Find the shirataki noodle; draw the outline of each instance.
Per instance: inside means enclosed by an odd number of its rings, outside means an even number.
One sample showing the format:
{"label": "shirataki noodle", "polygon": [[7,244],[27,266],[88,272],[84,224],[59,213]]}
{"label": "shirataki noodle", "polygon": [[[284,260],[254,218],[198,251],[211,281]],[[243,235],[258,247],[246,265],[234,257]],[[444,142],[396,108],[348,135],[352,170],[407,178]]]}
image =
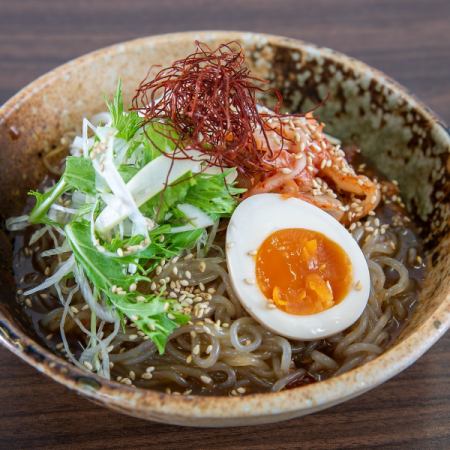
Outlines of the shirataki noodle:
{"label": "shirataki noodle", "polygon": [[[162,389],[171,392],[209,394],[237,394],[246,392],[275,391],[319,380],[343,373],[376,357],[391,343],[399,329],[399,325],[407,318],[416,299],[418,285],[408,249],[415,242],[411,233],[394,227],[383,234],[366,231],[377,219],[371,216],[365,224],[354,228],[353,234],[367,259],[371,277],[371,290],[368,305],[360,318],[350,329],[326,339],[308,342],[294,342],[268,331],[245,312],[233,292],[225,265],[223,229],[218,223],[214,226],[207,243],[192,254],[167,262],[155,281],[180,279],[189,272],[189,284],[194,292],[211,292],[207,307],[199,306],[203,311],[200,318],[193,318],[192,323],[176,329],[171,336],[163,355],[159,355],[153,343],[138,332],[130,321],[124,329],[104,312],[102,304],[97,306],[98,327],[94,337],[90,330],[91,313],[86,306],[89,295],[62,281],[50,293],[32,296],[36,314],[35,321],[42,333],[54,333],[60,328],[63,346],[56,344],[76,366],[89,368],[89,356],[82,352],[89,339],[96,339],[98,348],[91,347],[90,351],[100,350],[104,375],[138,387]],[[51,257],[55,267],[62,259],[62,254],[44,257],[47,248],[60,247],[58,235],[41,232],[39,236],[40,251],[34,253],[35,267],[44,273]],[[26,277],[27,284],[38,280],[38,273]],[[194,304],[200,299],[192,294]]]}

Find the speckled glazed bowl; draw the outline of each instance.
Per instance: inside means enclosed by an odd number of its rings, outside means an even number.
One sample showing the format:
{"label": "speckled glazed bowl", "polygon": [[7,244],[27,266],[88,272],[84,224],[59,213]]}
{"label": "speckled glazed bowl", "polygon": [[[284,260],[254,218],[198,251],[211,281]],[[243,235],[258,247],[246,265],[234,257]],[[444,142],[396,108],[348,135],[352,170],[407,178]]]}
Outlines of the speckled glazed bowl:
{"label": "speckled glazed bowl", "polygon": [[62,134],[80,123],[82,117],[104,109],[102,92],[111,95],[120,76],[129,100],[133,90],[152,64],[166,65],[192,51],[195,38],[214,45],[238,39],[246,49],[249,63],[257,74],[270,80],[283,94],[291,111],[306,110],[329,92],[329,99],[320,111],[321,119],[326,122],[329,132],[344,140],[359,143],[364,154],[387,175],[399,181],[403,197],[421,230],[427,249],[428,272],[419,303],[412,318],[393,346],[377,358],[361,367],[329,380],[279,393],[250,395],[241,398],[217,397],[172,396],[148,390],[135,389],[83,372],[49,351],[38,339],[15,299],[15,288],[12,275],[12,241],[4,231],[0,231],[1,268],[0,341],[10,350],[48,376],[98,403],[127,414],[156,421],[193,426],[226,426],[260,424],[288,419],[321,410],[361,394],[394,376],[418,359],[450,326],[450,261],[449,206],[450,138],[446,126],[430,111],[388,77],[358,61],[333,51],[286,38],[238,32],[194,32],[151,37],[116,45],[79,58],[36,80],[7,102],[0,110],[0,195],[2,219],[21,212],[28,190],[38,184],[44,173],[41,157],[43,149],[58,142]]}

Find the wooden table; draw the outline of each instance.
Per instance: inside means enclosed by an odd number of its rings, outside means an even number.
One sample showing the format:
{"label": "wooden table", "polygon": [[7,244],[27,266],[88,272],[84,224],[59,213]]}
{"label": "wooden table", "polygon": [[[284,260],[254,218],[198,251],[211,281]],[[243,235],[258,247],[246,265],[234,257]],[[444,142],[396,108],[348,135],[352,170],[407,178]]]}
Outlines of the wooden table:
{"label": "wooden table", "polygon": [[[205,29],[238,29],[288,35],[340,50],[385,71],[418,95],[449,123],[450,115],[450,0],[317,0],[311,1],[221,0],[134,0],[130,1],[110,0],[0,0],[0,103],[34,78],[72,58],[100,47],[139,36],[184,30]],[[92,404],[41,375],[5,350],[0,349],[0,448],[162,448],[244,448],[284,449],[289,448],[362,448],[373,447],[419,449],[450,448],[450,336],[447,335],[412,367],[382,386],[354,400],[312,416],[270,426],[219,430],[191,429],[155,424],[115,414]]]}

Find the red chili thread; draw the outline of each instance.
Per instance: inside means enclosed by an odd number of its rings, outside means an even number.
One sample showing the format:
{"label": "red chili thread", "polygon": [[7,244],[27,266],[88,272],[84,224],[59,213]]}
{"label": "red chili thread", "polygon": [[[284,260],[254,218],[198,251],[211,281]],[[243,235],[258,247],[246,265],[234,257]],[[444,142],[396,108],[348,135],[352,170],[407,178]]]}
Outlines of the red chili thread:
{"label": "red chili thread", "polygon": [[[206,155],[210,165],[221,167],[236,167],[239,173],[249,176],[274,169],[270,163],[279,155],[272,150],[266,132],[267,123],[263,119],[279,119],[280,129],[275,130],[284,140],[282,129],[283,123],[280,119],[284,117],[304,116],[304,114],[279,114],[282,103],[281,94],[277,90],[263,88],[269,82],[253,76],[246,65],[244,52],[239,43],[234,41],[221,45],[213,51],[206,44],[196,41],[196,50],[185,58],[176,61],[170,66],[161,70],[151,79],[147,76],[140,84],[133,99],[132,108],[144,115],[144,125],[152,121],[168,122],[172,125],[178,136],[176,140],[169,134],[160,133],[177,144],[177,152],[165,154],[173,159],[193,159],[186,149],[194,148]],[[257,92],[273,93],[276,97],[276,105],[273,113],[258,112],[256,97]],[[257,149],[254,134],[255,130],[261,130],[267,145],[267,151],[263,152]]]}

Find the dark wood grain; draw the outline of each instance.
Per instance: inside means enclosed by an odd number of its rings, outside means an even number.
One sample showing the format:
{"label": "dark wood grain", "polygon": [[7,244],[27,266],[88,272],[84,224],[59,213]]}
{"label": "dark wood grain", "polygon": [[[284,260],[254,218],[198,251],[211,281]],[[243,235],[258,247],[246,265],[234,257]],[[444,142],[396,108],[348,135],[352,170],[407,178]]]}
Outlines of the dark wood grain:
{"label": "dark wood grain", "polygon": [[[450,123],[450,0],[328,0],[301,1],[235,0],[220,1],[194,0],[183,1],[167,0],[74,0],[70,1],[0,0],[0,102],[4,101],[27,83],[43,73],[72,58],[105,45],[144,35],[195,29],[241,29],[287,35],[337,49],[361,59],[382,70],[407,86]],[[113,413],[92,404],[42,376],[3,349],[0,350],[0,448],[163,448],[215,448],[276,449],[299,448],[400,448],[411,449],[450,448],[450,337],[446,336],[413,366],[394,379],[359,398],[315,415],[270,426],[222,430],[189,429],[149,423]]]}

